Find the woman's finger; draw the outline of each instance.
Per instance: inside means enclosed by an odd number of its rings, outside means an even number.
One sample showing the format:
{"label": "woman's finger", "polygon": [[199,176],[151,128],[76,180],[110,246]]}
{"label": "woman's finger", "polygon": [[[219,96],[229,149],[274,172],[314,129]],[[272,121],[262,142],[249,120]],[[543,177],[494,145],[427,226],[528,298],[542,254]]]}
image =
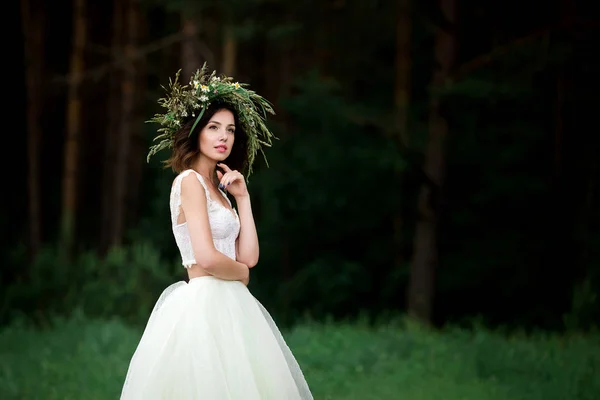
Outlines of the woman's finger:
{"label": "woman's finger", "polygon": [[220,182],[219,186],[221,189],[225,189],[227,185],[228,180],[230,179],[231,174],[232,173],[228,172],[224,174],[220,180]]}
{"label": "woman's finger", "polygon": [[232,171],[226,164],[222,163],[218,163],[217,165],[221,167],[226,173],[228,172],[232,172]]}
{"label": "woman's finger", "polygon": [[231,172],[229,176],[227,178],[225,183],[224,184],[226,187],[230,185],[237,180],[240,180],[241,176],[242,175],[236,172]]}
{"label": "woman's finger", "polygon": [[234,182],[234,181],[243,180],[243,177],[239,172],[235,171],[232,173],[231,179],[228,181],[228,185]]}
{"label": "woman's finger", "polygon": [[232,183],[239,178],[238,174],[232,171],[233,172],[229,172],[224,175],[220,182],[222,186],[222,188],[226,188]]}

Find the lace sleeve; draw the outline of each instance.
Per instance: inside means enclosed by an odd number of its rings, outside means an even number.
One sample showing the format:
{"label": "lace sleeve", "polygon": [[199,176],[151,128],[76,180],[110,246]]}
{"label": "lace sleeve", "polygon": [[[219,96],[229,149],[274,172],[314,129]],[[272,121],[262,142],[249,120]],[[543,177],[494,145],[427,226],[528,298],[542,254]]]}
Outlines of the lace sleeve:
{"label": "lace sleeve", "polygon": [[183,179],[191,173],[195,174],[203,187],[208,201],[210,201],[210,197],[208,189],[201,175],[192,169],[188,169],[179,174],[175,179],[171,190],[170,199],[170,205],[172,224],[173,226],[177,225],[177,221],[179,216],[181,203],[181,183]]}

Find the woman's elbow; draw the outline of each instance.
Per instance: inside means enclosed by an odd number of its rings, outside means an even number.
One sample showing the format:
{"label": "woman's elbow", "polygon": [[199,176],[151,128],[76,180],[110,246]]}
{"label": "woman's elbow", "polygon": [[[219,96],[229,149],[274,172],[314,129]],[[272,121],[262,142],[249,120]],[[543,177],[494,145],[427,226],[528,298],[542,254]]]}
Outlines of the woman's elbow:
{"label": "woman's elbow", "polygon": [[196,257],[196,265],[205,271],[210,273],[214,271],[215,267],[217,264],[217,260],[214,254],[210,253],[209,254],[205,254],[200,257]]}
{"label": "woman's elbow", "polygon": [[258,253],[256,256],[248,257],[243,261],[239,261],[242,262],[248,266],[248,268],[252,268],[257,265],[258,261]]}

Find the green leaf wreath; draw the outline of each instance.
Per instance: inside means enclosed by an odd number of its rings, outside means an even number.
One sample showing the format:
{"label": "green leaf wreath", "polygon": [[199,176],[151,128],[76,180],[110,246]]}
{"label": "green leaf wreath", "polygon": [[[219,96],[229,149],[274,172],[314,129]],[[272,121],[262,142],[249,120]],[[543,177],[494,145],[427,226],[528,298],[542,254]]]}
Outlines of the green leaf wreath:
{"label": "green leaf wreath", "polygon": [[168,111],[163,114],[155,114],[153,118],[146,122],[162,125],[152,142],[159,142],[150,147],[147,157],[147,163],[152,156],[164,149],[172,148],[174,135],[177,130],[182,126],[182,121],[197,117],[190,131],[190,136],[207,108],[214,100],[226,104],[233,108],[236,112],[240,123],[248,136],[247,152],[248,158],[247,170],[246,174],[250,175],[255,157],[259,150],[267,162],[262,146],[270,147],[275,136],[270,132],[265,123],[267,114],[275,114],[270,103],[252,90],[247,89],[248,84],[235,82],[232,77],[222,75],[218,76],[215,70],[208,76],[206,62],[202,67],[193,74],[188,85],[182,85],[179,81],[181,70],[176,73],[174,80],[169,79],[169,88],[162,87],[167,93],[166,97],[158,100],[159,104]]}

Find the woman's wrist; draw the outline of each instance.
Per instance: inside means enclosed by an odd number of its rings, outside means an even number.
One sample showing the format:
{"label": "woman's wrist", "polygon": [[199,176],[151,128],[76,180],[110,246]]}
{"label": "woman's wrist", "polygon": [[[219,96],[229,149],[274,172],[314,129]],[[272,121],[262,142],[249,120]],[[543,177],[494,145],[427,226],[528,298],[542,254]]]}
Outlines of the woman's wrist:
{"label": "woman's wrist", "polygon": [[236,202],[244,201],[245,200],[249,200],[250,198],[250,196],[248,192],[242,195],[234,196]]}
{"label": "woman's wrist", "polygon": [[241,279],[239,280],[244,280],[248,278],[249,276],[250,269],[249,268],[246,264],[241,263],[243,266],[241,273]]}

